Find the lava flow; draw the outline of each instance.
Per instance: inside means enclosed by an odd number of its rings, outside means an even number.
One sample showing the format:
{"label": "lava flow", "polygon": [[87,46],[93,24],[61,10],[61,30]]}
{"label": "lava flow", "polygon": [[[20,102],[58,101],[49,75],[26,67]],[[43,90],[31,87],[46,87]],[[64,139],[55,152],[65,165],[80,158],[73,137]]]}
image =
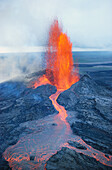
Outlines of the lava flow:
{"label": "lava flow", "polygon": [[[66,111],[63,106],[60,106],[56,101],[61,92],[69,88],[72,84],[76,83],[79,79],[78,70],[76,67],[74,71],[73,65],[72,50],[72,45],[69,39],[66,34],[62,33],[62,28],[60,28],[57,19],[51,26],[49,34],[49,39],[47,53],[46,57],[47,61],[46,65],[46,74],[41,77],[34,83],[33,88],[37,88],[38,86],[48,84],[54,85],[58,88],[56,94],[50,95],[50,99],[55,108],[59,113],[55,115],[50,115],[38,120],[24,123],[23,127],[31,128],[35,130],[34,133],[28,135],[21,139],[14,145],[6,149],[3,155],[4,155],[5,160],[9,161],[9,165],[14,170],[21,169],[43,169],[47,160],[54,154],[64,146],[94,158],[104,164],[112,167],[112,156],[108,155],[108,159],[105,154],[93,148],[85,143],[80,137],[73,135],[69,124],[66,120],[67,116],[68,116]],[[84,150],[78,149],[68,144],[68,141],[74,141],[80,143],[87,148]],[[32,156],[34,157],[34,161],[30,161]],[[40,131],[38,131],[38,127],[43,129]]]}

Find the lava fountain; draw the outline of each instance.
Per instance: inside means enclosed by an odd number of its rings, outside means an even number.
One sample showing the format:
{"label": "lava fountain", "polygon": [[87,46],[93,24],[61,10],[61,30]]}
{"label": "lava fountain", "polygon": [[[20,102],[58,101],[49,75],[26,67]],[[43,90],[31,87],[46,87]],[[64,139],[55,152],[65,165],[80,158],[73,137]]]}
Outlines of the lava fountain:
{"label": "lava fountain", "polygon": [[66,111],[60,111],[59,106],[57,110],[56,102],[55,102],[61,92],[71,87],[71,85],[79,81],[78,67],[74,68],[73,65],[72,46],[72,42],[71,44],[70,39],[66,34],[62,32],[62,28],[59,25],[58,20],[54,20],[53,24],[51,25],[49,33],[48,48],[46,54],[46,74],[41,77],[34,83],[33,88],[36,88],[41,85],[49,84],[53,85],[57,87],[57,93],[49,98],[51,99],[51,100],[57,111],[58,110],[60,114],[64,121],[66,119],[67,115],[65,112]]}
{"label": "lava fountain", "polygon": [[[21,169],[31,169],[29,170],[35,169],[44,170],[46,161],[54,154],[64,146],[94,158],[104,164],[112,167],[112,156],[108,155],[108,159],[105,154],[93,148],[85,143],[80,137],[73,135],[69,124],[66,120],[67,116],[68,116],[66,111],[63,106],[60,106],[56,101],[60,93],[69,88],[73,84],[80,80],[79,79],[78,68],[73,68],[72,45],[69,38],[68,38],[67,34],[63,33],[61,27],[56,19],[51,26],[49,34],[48,47],[46,55],[46,73],[37,80],[31,87],[36,88],[39,86],[47,84],[55,85],[57,88],[57,92],[49,97],[59,114],[47,116],[44,118],[36,121],[35,124],[33,122],[33,126],[35,126],[36,132],[28,135],[21,139],[14,145],[6,149],[3,155],[5,160],[9,161],[9,165],[14,170]],[[69,140],[77,142],[81,144],[87,148],[84,150],[78,149],[68,144]],[[44,131],[38,132],[38,126],[44,127]],[[28,127],[32,126],[32,122],[27,122]],[[34,158],[34,161],[31,161],[30,158],[33,154]],[[52,124],[56,124],[58,126],[53,127]]]}
{"label": "lava fountain", "polygon": [[51,26],[49,33],[48,50],[47,48],[46,59],[46,74],[41,77],[35,82],[34,87],[35,88],[36,88],[41,85],[49,83],[57,87],[57,90],[65,90],[69,88],[70,88],[71,85],[75,83],[79,80],[78,70],[77,66],[75,69],[73,66],[72,48],[72,44],[70,41],[70,40],[66,34],[62,32],[62,28],[59,25],[58,20],[55,20]]}

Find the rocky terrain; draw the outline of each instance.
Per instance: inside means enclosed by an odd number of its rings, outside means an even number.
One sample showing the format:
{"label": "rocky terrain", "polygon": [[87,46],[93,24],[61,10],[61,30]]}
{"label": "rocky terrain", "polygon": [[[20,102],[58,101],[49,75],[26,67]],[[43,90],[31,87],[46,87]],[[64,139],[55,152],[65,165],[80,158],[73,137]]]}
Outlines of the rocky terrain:
{"label": "rocky terrain", "polygon": [[[68,121],[71,127],[74,134],[79,136],[88,144],[94,148],[99,150],[103,152],[108,158],[108,154],[112,154],[112,103],[112,92],[110,87],[110,89],[95,83],[90,76],[86,74],[81,77],[79,82],[71,86],[71,88],[61,93],[57,100],[60,105],[64,106],[67,111],[68,115],[67,121]],[[56,92],[56,87],[49,85],[44,85],[37,88],[38,89],[27,88],[30,82],[34,81],[37,77],[44,73],[36,73],[26,77],[26,81],[14,81],[16,80],[5,82],[0,84],[0,169],[9,169],[7,162],[2,159],[2,154],[8,146],[13,145],[18,141],[19,136],[23,133],[28,134],[32,133],[31,129],[27,130],[23,127],[19,124],[29,121],[39,119],[51,114],[58,113],[53,106],[51,101],[49,98],[50,95]],[[47,161],[46,166],[46,170],[72,170],[91,169],[95,170],[104,169],[112,169],[112,168],[104,165],[100,163],[93,158],[87,156],[65,147],[60,150]],[[79,144],[75,144],[75,147],[81,149],[86,149]],[[72,145],[72,144],[69,140],[69,144]]]}
{"label": "rocky terrain", "polygon": [[[51,101],[49,98],[50,95],[56,92],[56,87],[55,87],[51,85],[45,85],[41,86],[36,89],[28,88],[27,87],[26,83],[22,81],[17,81],[14,80],[6,82],[0,84],[0,169],[3,169],[7,167],[7,163],[2,159],[2,154],[5,150],[5,149],[11,145],[14,145],[18,140],[20,134],[24,132],[25,132],[25,134],[33,133],[30,129],[26,131],[26,129],[21,127],[20,124],[27,121],[36,120],[51,114],[57,113],[57,112],[53,106]],[[27,79],[29,78],[30,80],[30,75]],[[36,75],[33,76],[36,77]]]}
{"label": "rocky terrain", "polygon": [[64,147],[49,159],[46,166],[46,170],[111,170],[112,168],[110,167],[108,167],[95,160],[94,158],[91,158],[81,153],[77,153],[77,152],[71,149]]}
{"label": "rocky terrain", "polygon": [[[57,100],[57,102],[61,105],[63,105],[68,112],[68,117],[67,119],[72,129],[74,134],[79,136],[88,144],[94,148],[105,153],[105,156],[107,156],[106,153],[111,154],[112,154],[112,91],[101,86],[97,84],[93,81],[89,75],[83,75],[80,80],[80,81],[75,84],[71,86],[71,88],[61,93]],[[46,169],[49,170],[54,170],[52,169],[59,170],[57,169],[64,170],[74,170],[91,169],[95,170],[104,169],[112,169],[112,168],[104,165],[100,163],[94,159],[82,154],[68,148],[63,148],[59,151],[49,159],[46,165]],[[77,148],[82,149],[86,149],[82,147],[84,146],[74,146]]]}
{"label": "rocky terrain", "polygon": [[[85,75],[81,77],[80,81],[75,84],[71,86],[71,88],[61,93],[57,100],[59,104],[64,106],[68,111],[72,111],[71,118],[72,116],[71,120],[68,115],[68,120],[74,133],[75,134],[81,137],[87,143],[97,149],[103,152],[107,153],[112,154],[112,91],[100,86],[93,81],[89,75]],[[75,119],[74,116],[74,112],[75,114]]]}

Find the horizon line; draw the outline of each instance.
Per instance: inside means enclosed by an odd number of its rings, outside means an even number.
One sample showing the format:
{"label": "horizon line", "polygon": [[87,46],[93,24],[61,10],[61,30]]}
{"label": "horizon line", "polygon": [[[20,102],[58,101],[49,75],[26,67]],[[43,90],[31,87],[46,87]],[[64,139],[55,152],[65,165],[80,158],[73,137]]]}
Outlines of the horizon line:
{"label": "horizon line", "polygon": [[[23,46],[25,47],[0,47],[0,51],[1,55],[3,53],[23,53],[38,52],[46,52],[47,48],[46,46],[25,46],[27,47]],[[112,48],[85,48],[73,47],[72,50],[72,52],[78,52],[82,51],[80,52],[87,51],[92,51],[90,52],[95,51],[112,51]]]}

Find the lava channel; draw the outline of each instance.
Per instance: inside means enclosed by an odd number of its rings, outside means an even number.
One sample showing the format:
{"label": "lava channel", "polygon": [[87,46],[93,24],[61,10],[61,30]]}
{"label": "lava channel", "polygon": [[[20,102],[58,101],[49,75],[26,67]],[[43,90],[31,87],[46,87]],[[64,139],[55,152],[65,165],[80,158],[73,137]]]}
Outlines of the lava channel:
{"label": "lava channel", "polygon": [[[45,164],[48,159],[59,150],[63,147],[67,147],[80,153],[82,153],[89,156],[94,158],[98,161],[105,165],[110,166],[112,166],[112,156],[108,154],[108,159],[105,155],[105,154],[95,149],[88,145],[78,136],[73,135],[69,124],[66,120],[67,116],[67,113],[63,106],[59,105],[56,100],[59,95],[62,91],[57,91],[56,94],[51,95],[50,98],[54,106],[59,112],[59,114],[55,115],[51,115],[44,118],[36,121],[32,121],[28,123],[27,124],[28,127],[34,126],[32,127],[35,128],[35,132],[26,136],[22,138],[14,145],[6,149],[6,150],[3,155],[5,159],[5,160],[9,162],[9,166],[14,170],[21,169],[21,170],[27,168],[31,170],[36,168],[40,170],[45,168]],[[73,141],[79,143],[85,147],[87,148],[84,150],[78,149],[70,145],[69,145],[68,141]],[[43,131],[38,132],[38,126],[40,127],[44,127]],[[34,157],[34,161],[31,160],[31,157]]]}

